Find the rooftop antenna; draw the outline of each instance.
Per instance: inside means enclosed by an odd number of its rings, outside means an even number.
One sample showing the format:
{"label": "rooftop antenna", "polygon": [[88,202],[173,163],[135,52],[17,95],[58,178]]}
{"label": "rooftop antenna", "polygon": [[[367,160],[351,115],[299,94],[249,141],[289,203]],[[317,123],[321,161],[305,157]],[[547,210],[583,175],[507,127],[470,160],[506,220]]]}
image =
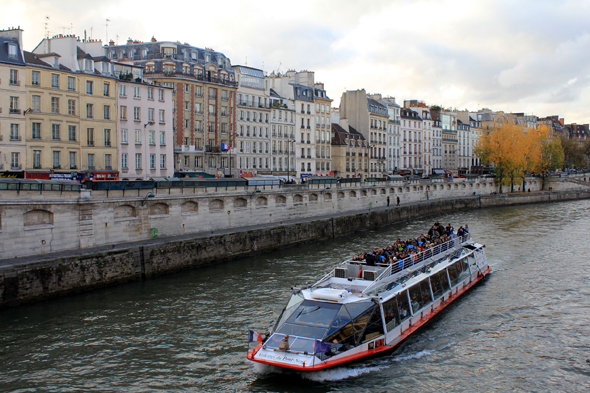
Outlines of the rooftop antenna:
{"label": "rooftop antenna", "polygon": [[93,39],[92,38],[93,27],[91,26],[89,39]]}
{"label": "rooftop antenna", "polygon": [[105,26],[106,42],[108,45],[108,22],[110,22],[110,19],[106,19]]}
{"label": "rooftop antenna", "polygon": [[247,57],[246,55],[245,63],[246,67],[248,65],[247,61]]}
{"label": "rooftop antenna", "polygon": [[48,38],[49,38],[48,21],[50,20],[50,16],[46,15],[45,18],[45,37]]}
{"label": "rooftop antenna", "polygon": [[73,34],[73,23],[70,24],[70,29],[69,34]]}
{"label": "rooftop antenna", "polygon": [[119,36],[117,34],[116,36],[116,45],[118,45],[118,40]]}
{"label": "rooftop antenna", "polygon": [[281,72],[280,71],[280,67],[281,69],[282,62],[279,62],[279,65],[277,69],[277,73]]}

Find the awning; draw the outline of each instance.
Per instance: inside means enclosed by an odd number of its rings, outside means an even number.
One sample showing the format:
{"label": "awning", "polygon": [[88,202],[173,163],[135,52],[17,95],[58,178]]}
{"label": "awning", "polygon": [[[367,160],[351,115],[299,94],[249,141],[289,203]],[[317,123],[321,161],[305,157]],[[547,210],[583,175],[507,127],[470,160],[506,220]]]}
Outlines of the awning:
{"label": "awning", "polygon": [[445,171],[441,169],[433,169],[433,174],[440,175],[444,175],[445,173]]}

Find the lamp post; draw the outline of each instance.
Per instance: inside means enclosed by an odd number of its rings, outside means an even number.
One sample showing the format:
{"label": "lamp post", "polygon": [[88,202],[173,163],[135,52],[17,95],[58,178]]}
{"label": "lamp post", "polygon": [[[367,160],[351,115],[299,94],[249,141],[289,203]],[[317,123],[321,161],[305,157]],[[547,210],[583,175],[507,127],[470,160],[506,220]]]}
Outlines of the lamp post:
{"label": "lamp post", "polygon": [[[288,154],[287,163],[287,167],[288,177],[287,182],[290,182],[290,177],[291,151],[289,148],[289,144],[291,144],[291,147],[294,149],[295,140],[288,140],[287,143]],[[294,155],[294,150],[293,153]]]}

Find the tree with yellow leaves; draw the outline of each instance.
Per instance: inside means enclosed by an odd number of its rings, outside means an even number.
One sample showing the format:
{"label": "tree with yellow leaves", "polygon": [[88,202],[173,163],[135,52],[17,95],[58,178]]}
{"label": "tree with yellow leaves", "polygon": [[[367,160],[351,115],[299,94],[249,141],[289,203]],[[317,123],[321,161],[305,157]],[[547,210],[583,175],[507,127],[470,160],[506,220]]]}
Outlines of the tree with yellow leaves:
{"label": "tree with yellow leaves", "polygon": [[502,186],[510,184],[513,192],[515,181],[523,180],[523,192],[525,187],[524,179],[527,173],[539,172],[543,174],[543,188],[545,183],[545,176],[548,171],[559,168],[563,163],[563,150],[559,139],[551,137],[550,132],[544,125],[535,129],[522,126],[509,119],[494,123],[490,128],[488,133],[483,135],[475,149],[475,153],[487,164],[493,164],[496,168],[497,181],[500,187],[500,194],[502,190]]}
{"label": "tree with yellow leaves", "polygon": [[502,193],[502,185],[508,185],[509,180],[512,185],[514,180],[523,169],[526,163],[525,153],[526,149],[524,134],[524,127],[518,125],[513,122],[508,120],[494,123],[478,142],[474,153],[479,156],[484,164],[493,164],[495,167],[496,180],[500,188],[500,193]]}

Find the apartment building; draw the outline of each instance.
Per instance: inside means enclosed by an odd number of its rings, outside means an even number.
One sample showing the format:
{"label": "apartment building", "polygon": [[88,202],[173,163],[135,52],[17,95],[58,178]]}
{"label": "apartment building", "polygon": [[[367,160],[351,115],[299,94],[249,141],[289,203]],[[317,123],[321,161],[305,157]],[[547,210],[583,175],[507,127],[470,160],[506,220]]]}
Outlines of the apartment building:
{"label": "apartment building", "polygon": [[440,122],[442,133],[441,141],[442,143],[441,151],[442,155],[442,165],[441,169],[447,170],[457,174],[458,162],[457,158],[458,152],[458,141],[457,120],[457,116],[456,112],[439,108],[431,108],[431,117],[436,121]]}
{"label": "apartment building", "polygon": [[368,169],[364,176],[375,177],[384,177],[387,173],[386,165],[387,153],[387,132],[389,117],[387,107],[379,102],[369,97],[364,89],[359,90],[349,91],[344,92],[341,98],[339,110],[341,119],[347,119],[349,125],[364,136],[370,145],[370,153],[369,158],[365,157],[365,165]]}
{"label": "apartment building", "polygon": [[421,175],[424,173],[423,160],[423,144],[422,139],[423,131],[422,126],[423,122],[422,119],[417,112],[407,108],[403,108],[401,111],[401,124],[402,146],[402,158],[401,169],[405,172],[409,172],[415,175]]}
{"label": "apartment building", "polygon": [[281,96],[273,89],[268,89],[270,98],[271,110],[271,117],[270,122],[272,130],[272,169],[271,174],[280,175],[295,176],[297,171],[295,152],[296,140],[295,127],[296,115],[294,109],[290,109],[285,98]]}
{"label": "apartment building", "polygon": [[[73,35],[57,35],[42,40],[32,52],[34,56],[57,70],[69,71],[76,75],[64,75],[63,79],[55,71],[51,76],[51,88],[69,92],[61,97],[50,93],[52,103],[51,112],[56,115],[68,114],[72,119],[79,118],[79,126],[76,130],[76,141],[72,140],[73,136],[74,124],[67,124],[67,141],[80,144],[80,170],[95,170],[118,171],[119,165],[118,158],[117,99],[115,94],[117,82],[110,59],[104,56],[101,40],[83,40]],[[62,156],[61,151],[57,150],[52,151],[51,160],[53,168],[70,165],[73,161],[73,151],[67,150],[67,158]],[[52,119],[52,142],[64,140],[66,131],[56,121]],[[47,158],[41,157],[42,162],[47,162]],[[54,134],[54,130],[60,132]]]}
{"label": "apartment building", "polygon": [[147,83],[143,77],[143,68],[131,65],[114,63],[114,72],[119,77],[116,90],[117,100],[117,118],[119,135],[118,144],[121,176],[121,180],[146,180],[157,177],[164,178],[174,176],[174,136],[172,130],[172,88],[163,85]]}
{"label": "apartment building", "polygon": [[174,134],[175,152],[175,167],[177,171],[190,172],[186,175],[213,176],[236,176],[235,148],[236,144],[236,91],[238,86],[230,60],[224,54],[209,48],[199,48],[186,43],[167,41],[159,41],[152,37],[149,43],[129,39],[125,45],[116,45],[111,41],[106,48],[106,54],[109,59],[120,63],[137,65],[144,69],[144,77],[154,82],[173,88],[173,115],[172,130]]}
{"label": "apartment building", "polygon": [[22,49],[22,31],[19,27],[0,31],[0,176],[24,178],[24,165],[26,161],[25,124],[26,101],[25,74],[26,70],[24,57]]}
{"label": "apartment building", "polygon": [[[232,66],[238,83],[237,96],[237,129],[236,134],[237,168],[241,175],[250,174],[263,174],[270,173],[271,167],[271,142],[277,138],[276,126],[270,126],[270,97],[266,90],[263,70],[245,66]],[[273,127],[272,134],[269,128]],[[273,154],[277,154],[276,148]]]}
{"label": "apartment building", "polygon": [[82,170],[81,156],[79,75],[59,63],[60,56],[54,53],[43,55],[25,52],[26,67],[27,111],[27,130],[26,135],[27,157],[26,163],[27,177],[31,178],[48,179],[53,175],[62,175],[67,178],[68,174],[73,171]]}
{"label": "apartment building", "polygon": [[435,139],[434,135],[433,120],[430,114],[430,109],[424,101],[414,100],[404,101],[404,108],[410,109],[417,113],[422,120],[422,132],[421,136],[422,150],[422,168],[417,168],[417,173],[427,176],[432,174],[435,167],[434,162]]}
{"label": "apartment building", "polygon": [[297,176],[301,178],[317,174],[315,162],[316,162],[316,127],[315,117],[316,115],[314,101],[315,89],[314,72],[310,71],[303,71],[297,72],[292,69],[283,74],[279,73],[272,73],[267,77],[268,88],[273,90],[278,96],[282,97],[284,102],[288,108],[293,110],[295,115],[295,156]]}
{"label": "apartment building", "polygon": [[348,120],[342,117],[339,124],[335,123],[331,123],[332,139],[331,143],[332,147],[332,157],[331,157],[334,176],[345,178],[357,177],[364,178],[368,172],[369,166],[369,162],[368,157],[370,156],[371,146],[362,134],[348,124]]}
{"label": "apartment building", "polygon": [[331,163],[331,116],[330,112],[331,104],[333,100],[328,97],[323,83],[316,82],[314,88],[315,114],[315,150],[316,148],[315,157],[315,173],[328,175],[332,172]]}
{"label": "apartment building", "polygon": [[383,105],[387,108],[388,117],[387,132],[386,138],[387,140],[386,170],[388,174],[393,174],[400,166],[401,155],[400,154],[400,123],[401,125],[400,111],[401,107],[397,104],[394,97],[387,97],[383,98],[381,94],[372,94],[368,96]]}

